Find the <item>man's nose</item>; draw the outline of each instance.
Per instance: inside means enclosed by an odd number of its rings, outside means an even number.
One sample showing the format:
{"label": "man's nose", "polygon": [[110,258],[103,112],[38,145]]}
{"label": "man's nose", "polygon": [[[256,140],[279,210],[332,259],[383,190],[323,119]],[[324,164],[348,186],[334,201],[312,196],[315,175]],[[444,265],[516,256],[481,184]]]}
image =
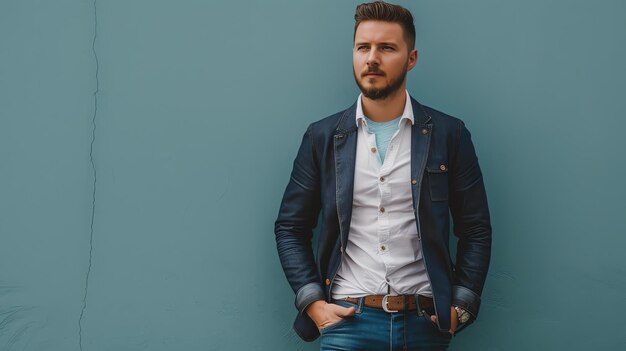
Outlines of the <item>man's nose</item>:
{"label": "man's nose", "polygon": [[367,57],[367,62],[366,62],[368,66],[374,66],[379,65],[380,61],[379,52],[378,54],[377,50],[370,50]]}

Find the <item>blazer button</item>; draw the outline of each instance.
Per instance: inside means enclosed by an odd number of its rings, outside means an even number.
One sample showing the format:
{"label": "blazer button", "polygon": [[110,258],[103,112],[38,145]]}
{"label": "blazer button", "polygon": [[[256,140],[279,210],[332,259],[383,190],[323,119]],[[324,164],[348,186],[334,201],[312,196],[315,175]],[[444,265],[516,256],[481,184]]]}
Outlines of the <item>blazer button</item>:
{"label": "blazer button", "polygon": [[421,131],[423,135],[424,134],[425,135],[429,133],[427,132],[429,132],[427,128],[423,128]]}
{"label": "blazer button", "polygon": [[441,164],[439,168],[440,168],[441,171],[446,171],[447,168],[445,164]]}
{"label": "blazer button", "polygon": [[418,182],[414,179],[412,179],[411,182],[412,185],[416,185],[417,183]]}
{"label": "blazer button", "polygon": [[325,282],[327,286],[330,285],[330,279],[327,278]]}

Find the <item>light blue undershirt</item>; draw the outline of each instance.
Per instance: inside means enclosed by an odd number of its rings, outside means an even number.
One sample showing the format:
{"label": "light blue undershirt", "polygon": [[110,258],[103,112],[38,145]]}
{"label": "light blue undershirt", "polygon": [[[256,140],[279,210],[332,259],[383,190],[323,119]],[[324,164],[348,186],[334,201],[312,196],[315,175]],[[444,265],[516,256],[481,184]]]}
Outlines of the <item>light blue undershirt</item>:
{"label": "light blue undershirt", "polygon": [[385,155],[390,141],[394,134],[399,128],[399,121],[401,116],[387,122],[376,122],[366,117],[365,118],[367,122],[367,130],[375,135],[376,145],[379,152],[379,156],[382,164],[384,161]]}

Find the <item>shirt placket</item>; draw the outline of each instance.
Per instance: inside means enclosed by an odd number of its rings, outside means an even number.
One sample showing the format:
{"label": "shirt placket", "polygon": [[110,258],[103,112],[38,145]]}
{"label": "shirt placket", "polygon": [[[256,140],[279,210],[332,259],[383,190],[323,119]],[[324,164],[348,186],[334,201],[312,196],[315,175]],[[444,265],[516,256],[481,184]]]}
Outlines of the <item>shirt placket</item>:
{"label": "shirt placket", "polygon": [[364,124],[363,133],[367,142],[367,146],[369,151],[370,162],[368,162],[375,170],[374,174],[378,174],[377,184],[379,191],[377,217],[377,253],[382,256],[383,263],[387,269],[388,264],[389,250],[388,246],[389,232],[389,217],[384,205],[389,202],[390,191],[385,176],[383,175],[379,152],[376,143],[376,138],[375,134],[370,132],[365,121],[363,121]]}
{"label": "shirt placket", "polygon": [[[398,147],[401,137],[402,129],[400,125],[399,130],[394,134],[389,142],[385,159],[378,171],[378,179],[377,183],[379,190],[378,232],[379,244],[378,252],[381,256],[387,272],[396,268],[391,253],[393,246],[390,235],[390,214],[389,210],[391,207],[392,195],[391,182],[388,180],[392,172],[396,157],[398,153]],[[389,277],[385,276],[386,283],[389,284]]]}

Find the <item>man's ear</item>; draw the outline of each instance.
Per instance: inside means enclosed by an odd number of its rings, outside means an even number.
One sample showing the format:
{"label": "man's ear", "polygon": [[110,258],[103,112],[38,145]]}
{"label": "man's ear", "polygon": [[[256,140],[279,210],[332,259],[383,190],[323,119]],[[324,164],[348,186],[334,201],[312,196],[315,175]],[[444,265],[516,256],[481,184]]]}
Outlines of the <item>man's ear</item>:
{"label": "man's ear", "polygon": [[407,67],[407,71],[409,71],[416,65],[418,57],[418,54],[417,49],[413,49],[409,54],[408,64]]}

